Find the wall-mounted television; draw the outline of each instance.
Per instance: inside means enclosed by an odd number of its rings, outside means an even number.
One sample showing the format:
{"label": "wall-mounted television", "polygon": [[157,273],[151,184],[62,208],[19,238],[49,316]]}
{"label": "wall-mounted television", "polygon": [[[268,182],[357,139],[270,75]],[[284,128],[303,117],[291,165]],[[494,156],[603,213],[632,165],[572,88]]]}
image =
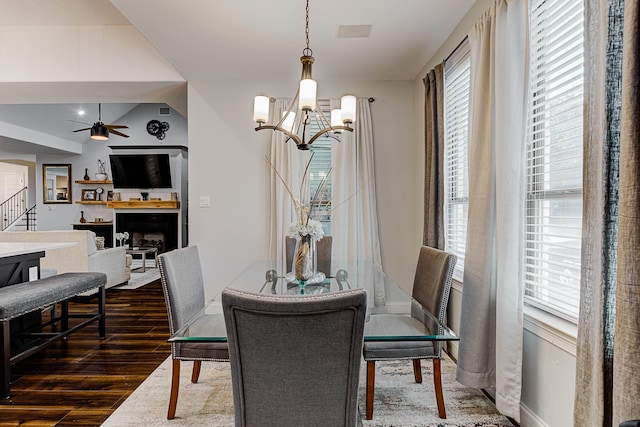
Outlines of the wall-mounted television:
{"label": "wall-mounted television", "polygon": [[114,188],[119,189],[126,189],[130,188],[141,189],[164,188],[172,188],[169,154],[113,154],[109,156],[113,180]]}

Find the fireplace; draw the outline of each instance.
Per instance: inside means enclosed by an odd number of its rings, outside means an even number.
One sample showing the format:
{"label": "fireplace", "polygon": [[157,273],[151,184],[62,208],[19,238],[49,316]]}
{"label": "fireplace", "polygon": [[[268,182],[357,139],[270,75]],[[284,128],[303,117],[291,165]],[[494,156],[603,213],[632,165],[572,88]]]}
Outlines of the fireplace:
{"label": "fireplace", "polygon": [[133,247],[154,247],[158,249],[158,253],[166,252],[178,248],[178,213],[116,213],[116,232],[128,232],[130,237],[128,244]]}

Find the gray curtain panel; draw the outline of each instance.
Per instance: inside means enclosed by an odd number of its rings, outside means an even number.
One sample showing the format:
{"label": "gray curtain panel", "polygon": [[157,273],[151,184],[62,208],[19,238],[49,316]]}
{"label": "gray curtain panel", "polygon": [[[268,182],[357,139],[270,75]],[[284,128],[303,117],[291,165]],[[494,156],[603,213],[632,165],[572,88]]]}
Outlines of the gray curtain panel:
{"label": "gray curtain panel", "polygon": [[638,142],[638,44],[637,0],[628,0],[625,7],[622,0],[586,0],[585,5],[585,136],[584,145],[582,279],[580,316],[578,329],[576,385],[573,425],[616,426],[625,419],[640,418],[640,377],[637,372],[640,343],[640,322],[637,314],[640,307],[640,272],[637,267],[637,248],[640,241],[638,226],[640,156]]}
{"label": "gray curtain panel", "polygon": [[640,271],[638,251],[640,247],[640,83],[640,17],[638,13],[640,6],[640,0],[624,0],[624,31],[622,60],[622,104],[620,138],[620,168],[618,231],[618,250],[615,335],[614,343],[613,400],[613,421],[616,426],[622,421],[632,419],[640,419],[640,376],[637,371],[640,364],[640,285]]}
{"label": "gray curtain panel", "polygon": [[428,72],[427,76],[423,79],[425,86],[425,148],[424,217],[423,244],[438,249],[444,249],[444,216],[443,212],[444,198],[444,176],[443,172],[444,164],[444,64],[438,64],[434,69]]}

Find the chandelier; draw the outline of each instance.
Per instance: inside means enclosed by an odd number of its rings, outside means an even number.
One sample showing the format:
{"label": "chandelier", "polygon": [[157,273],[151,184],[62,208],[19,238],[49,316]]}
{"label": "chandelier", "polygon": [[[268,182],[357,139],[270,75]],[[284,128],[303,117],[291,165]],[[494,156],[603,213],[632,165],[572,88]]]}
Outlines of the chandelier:
{"label": "chandelier", "polygon": [[[278,122],[272,125],[265,124],[269,119],[269,105],[272,99],[262,95],[255,96],[253,119],[259,125],[254,129],[258,131],[267,129],[284,133],[287,137],[286,141],[292,139],[300,150],[309,150],[312,143],[321,136],[327,134],[335,138],[343,131],[354,131],[350,126],[356,119],[356,97],[352,95],[346,95],[341,98],[341,109],[332,109],[329,121],[317,104],[317,82],[312,79],[312,65],[314,61],[313,53],[309,46],[309,0],[306,0],[306,19],[305,28],[306,46],[303,50],[303,55],[300,59],[302,66],[302,73],[297,92],[287,111],[279,118]],[[311,126],[314,122],[319,130],[313,135],[309,135]],[[301,118],[296,122],[296,114],[301,114]]]}

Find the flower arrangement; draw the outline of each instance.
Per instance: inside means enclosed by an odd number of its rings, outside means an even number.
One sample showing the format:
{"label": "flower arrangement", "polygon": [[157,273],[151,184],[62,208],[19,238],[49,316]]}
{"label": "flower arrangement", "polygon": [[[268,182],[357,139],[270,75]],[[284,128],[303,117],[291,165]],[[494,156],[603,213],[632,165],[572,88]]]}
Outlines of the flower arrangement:
{"label": "flower arrangement", "polygon": [[331,169],[326,173],[312,197],[308,200],[303,200],[304,189],[309,185],[309,174],[311,162],[313,158],[313,153],[306,165],[300,186],[299,195],[295,196],[291,188],[283,178],[274,165],[265,157],[266,162],[269,164],[288,192],[292,200],[296,214],[296,220],[292,222],[289,226],[288,236],[300,240],[304,237],[309,236],[316,241],[322,240],[324,233],[321,222],[311,218],[320,210],[329,206],[332,201],[323,199],[325,194],[326,196],[328,179],[331,173]]}
{"label": "flower arrangement", "polygon": [[120,242],[120,246],[123,246],[124,242],[126,242],[129,238],[130,237],[128,232],[123,232],[121,233],[119,232],[115,234],[115,238]]}
{"label": "flower arrangement", "polygon": [[308,220],[305,225],[299,222],[300,221],[295,221],[291,223],[289,227],[288,236],[299,240],[300,238],[308,235],[312,238],[317,241],[322,239],[324,235],[322,224],[320,221],[312,220]]}
{"label": "flower arrangement", "polygon": [[98,166],[98,173],[95,174],[97,180],[106,180],[108,176],[106,170],[106,161],[107,160],[103,161],[99,159],[97,160]]}
{"label": "flower arrangement", "polygon": [[287,282],[298,281],[300,288],[303,289],[306,283],[325,280],[324,274],[316,272],[315,262],[316,262],[315,243],[323,238],[324,234],[321,222],[311,218],[322,208],[326,208],[331,204],[330,200],[325,200],[328,179],[331,169],[326,173],[312,197],[305,201],[302,196],[308,193],[305,189],[309,186],[309,178],[310,165],[313,158],[313,153],[305,168],[300,186],[299,195],[295,196],[291,188],[283,178],[274,165],[265,156],[266,160],[282,183],[292,199],[296,214],[296,219],[289,225],[288,236],[297,239],[296,248],[292,262],[293,272],[286,274]]}

